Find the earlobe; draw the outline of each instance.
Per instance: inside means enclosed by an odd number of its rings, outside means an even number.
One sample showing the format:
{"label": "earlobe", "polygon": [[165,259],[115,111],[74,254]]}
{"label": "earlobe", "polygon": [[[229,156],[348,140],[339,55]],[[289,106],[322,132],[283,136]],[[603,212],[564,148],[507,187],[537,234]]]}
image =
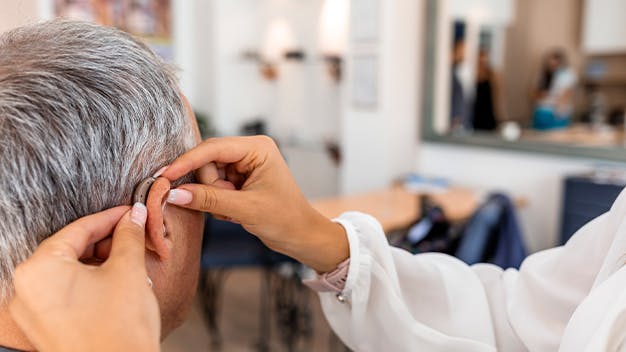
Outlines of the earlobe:
{"label": "earlobe", "polygon": [[166,235],[165,231],[163,207],[166,197],[171,187],[170,181],[163,177],[158,177],[151,187],[146,201],[146,205],[148,212],[148,217],[146,223],[146,234],[147,232],[146,246],[157,254],[161,259],[169,259],[170,249],[169,240]]}

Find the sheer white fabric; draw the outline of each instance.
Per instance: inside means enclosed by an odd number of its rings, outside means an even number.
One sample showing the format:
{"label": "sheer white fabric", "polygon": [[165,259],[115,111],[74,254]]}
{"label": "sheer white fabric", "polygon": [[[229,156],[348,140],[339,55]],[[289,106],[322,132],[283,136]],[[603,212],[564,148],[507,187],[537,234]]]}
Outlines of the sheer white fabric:
{"label": "sheer white fabric", "polygon": [[351,260],[346,286],[342,294],[347,300],[342,304],[333,293],[320,293],[323,310],[332,327],[347,345],[357,351],[626,351],[623,343],[626,332],[626,270],[622,267],[626,259],[626,191],[618,198],[611,211],[586,225],[564,246],[542,251],[528,257],[519,270],[502,270],[494,265],[480,264],[470,267],[453,257],[434,253],[415,255],[389,246],[381,227],[372,217],[359,213],[346,213],[336,220],[345,227],[350,244]]}

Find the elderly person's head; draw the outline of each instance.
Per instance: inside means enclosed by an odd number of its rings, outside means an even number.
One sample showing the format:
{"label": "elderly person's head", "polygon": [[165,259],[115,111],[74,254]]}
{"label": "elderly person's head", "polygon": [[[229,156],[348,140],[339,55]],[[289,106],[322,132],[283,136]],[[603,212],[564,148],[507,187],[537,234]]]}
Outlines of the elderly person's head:
{"label": "elderly person's head", "polygon": [[[81,22],[53,21],[16,29],[0,36],[0,288],[4,305],[11,294],[12,273],[17,264],[26,259],[43,239],[75,219],[114,206],[131,203],[131,196],[135,185],[198,143],[193,114],[188,108],[170,69],[144,45],[121,31]],[[159,236],[148,236],[145,260],[160,304],[164,333],[175,327],[189,306],[196,285],[203,216],[198,213],[168,205],[149,210],[163,213]]]}

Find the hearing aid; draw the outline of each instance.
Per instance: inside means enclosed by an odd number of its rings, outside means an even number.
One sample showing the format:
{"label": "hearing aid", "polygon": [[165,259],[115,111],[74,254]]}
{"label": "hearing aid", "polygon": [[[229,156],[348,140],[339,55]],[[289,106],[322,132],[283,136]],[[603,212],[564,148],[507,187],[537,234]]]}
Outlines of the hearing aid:
{"label": "hearing aid", "polygon": [[167,233],[165,225],[165,219],[164,215],[167,204],[166,202],[166,198],[171,188],[171,183],[167,178],[161,177],[157,177],[150,187],[149,191],[146,198],[146,207],[148,210],[148,215],[146,225],[148,232],[155,235],[160,234],[164,237],[167,237]]}
{"label": "hearing aid", "polygon": [[[156,177],[152,176],[143,180],[136,186],[132,196],[133,204],[139,202],[145,205],[149,209],[146,225],[147,233],[162,233],[163,238],[167,236],[166,229],[164,222],[163,212],[165,207],[165,199],[171,187],[169,180],[163,177]],[[153,211],[156,209],[160,209],[160,211]],[[157,230],[158,226],[161,229]]]}
{"label": "hearing aid", "polygon": [[152,186],[157,179],[153,177],[148,177],[140,182],[135,188],[133,193],[132,200],[132,205],[138,202],[146,205],[147,200],[149,192]]}
{"label": "hearing aid", "polygon": [[154,175],[143,180],[136,186],[133,192],[132,199],[132,204],[139,202],[145,205],[148,199],[148,195],[152,186],[156,180],[169,166],[165,166],[158,170]]}

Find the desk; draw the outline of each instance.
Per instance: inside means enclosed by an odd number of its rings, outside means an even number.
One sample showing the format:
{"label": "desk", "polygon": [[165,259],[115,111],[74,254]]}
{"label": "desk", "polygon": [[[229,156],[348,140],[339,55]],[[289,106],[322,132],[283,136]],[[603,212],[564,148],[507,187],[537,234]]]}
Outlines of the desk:
{"label": "desk", "polygon": [[[347,211],[360,211],[374,216],[381,224],[386,233],[407,228],[418,219],[420,211],[420,194],[407,191],[402,187],[396,186],[386,189],[358,195],[320,199],[312,201],[312,206],[323,215],[329,218],[334,218]],[[442,207],[447,216],[451,221],[456,222],[465,220],[471,216],[480,204],[480,198],[476,192],[466,188],[451,188],[440,193],[428,193],[429,197],[437,204]]]}

